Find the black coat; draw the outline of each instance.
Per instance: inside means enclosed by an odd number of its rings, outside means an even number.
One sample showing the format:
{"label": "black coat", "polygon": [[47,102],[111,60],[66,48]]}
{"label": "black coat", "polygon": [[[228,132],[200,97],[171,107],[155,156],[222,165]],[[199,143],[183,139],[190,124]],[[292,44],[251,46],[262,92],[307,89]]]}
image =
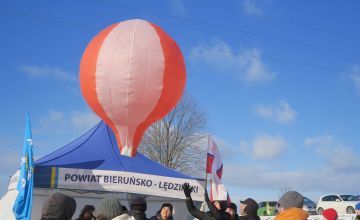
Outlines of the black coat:
{"label": "black coat", "polygon": [[225,212],[225,211],[227,207],[227,201],[217,201],[220,203],[221,209],[219,210],[215,207],[213,203],[211,202],[210,201],[208,197],[207,192],[205,194],[205,200],[209,209],[216,220],[231,220],[231,217],[229,213]]}
{"label": "black coat", "polygon": [[216,220],[216,219],[210,211],[206,212],[201,211],[197,209],[194,205],[191,197],[187,197],[186,200],[187,208],[191,215],[200,220]]}
{"label": "black coat", "polygon": [[260,220],[260,217],[256,215],[247,215],[243,216],[239,216],[239,218],[237,219],[242,220]]}

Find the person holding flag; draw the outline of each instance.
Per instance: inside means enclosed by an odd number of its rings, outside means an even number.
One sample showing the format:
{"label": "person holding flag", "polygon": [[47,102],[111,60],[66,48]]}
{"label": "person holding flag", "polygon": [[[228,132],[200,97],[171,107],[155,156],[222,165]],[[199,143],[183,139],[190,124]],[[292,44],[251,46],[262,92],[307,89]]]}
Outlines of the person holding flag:
{"label": "person holding flag", "polygon": [[227,207],[230,200],[227,191],[225,187],[221,182],[222,172],[223,166],[222,162],[217,146],[209,135],[207,159],[206,173],[211,173],[210,186],[210,199],[209,199],[206,188],[205,191],[205,201],[210,211],[206,212],[201,211],[195,208],[191,196],[192,188],[188,183],[184,183],[182,187],[186,198],[186,203],[189,211],[192,215],[198,219],[203,220],[230,220],[231,217],[229,213],[225,212]]}
{"label": "person holding flag", "polygon": [[33,177],[34,170],[33,159],[32,138],[30,122],[29,112],[27,112],[26,119],[26,123],[25,136],[21,160],[20,171],[20,175],[17,187],[18,194],[13,207],[13,212],[17,220],[30,220],[31,217],[32,205]]}
{"label": "person holding flag", "polygon": [[186,203],[189,213],[196,218],[200,220],[227,220],[231,219],[229,214],[225,212],[227,205],[227,201],[218,201],[210,202],[207,193],[206,189],[205,192],[205,200],[208,206],[210,211],[205,212],[200,210],[195,207],[191,197],[191,192],[193,191],[193,187],[190,186],[189,183],[184,183],[182,187],[183,190],[186,197]]}

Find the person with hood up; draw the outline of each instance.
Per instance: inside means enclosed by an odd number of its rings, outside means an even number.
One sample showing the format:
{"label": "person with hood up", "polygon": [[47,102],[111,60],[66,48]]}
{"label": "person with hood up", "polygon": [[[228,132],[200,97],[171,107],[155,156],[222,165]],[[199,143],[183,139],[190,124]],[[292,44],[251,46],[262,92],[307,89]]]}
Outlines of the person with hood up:
{"label": "person with hood up", "polygon": [[322,214],[324,218],[324,220],[337,220],[338,216],[338,215],[335,209],[331,208],[327,209],[322,212]]}
{"label": "person with hood up", "polygon": [[360,203],[359,203],[355,205],[355,210],[356,216],[355,220],[360,220]]}
{"label": "person with hood up", "polygon": [[256,201],[255,200],[251,198],[247,198],[246,200],[242,201],[240,201],[240,213],[239,220],[260,220],[259,216],[257,214],[258,205]]}
{"label": "person with hood up", "polygon": [[173,215],[172,217],[173,212],[173,208],[172,204],[168,203],[163,203],[160,209],[156,214],[155,216],[151,217],[151,220],[173,220]]}
{"label": "person with hood up", "polygon": [[285,193],[284,193],[282,197],[278,200],[278,210],[279,214],[275,217],[275,220],[290,220],[288,219],[295,220],[306,220],[309,216],[307,212],[303,209],[304,197],[299,193],[295,191],[289,191]]}
{"label": "person with hood up", "polygon": [[239,217],[237,213],[237,207],[235,203],[230,203],[227,208],[226,211],[228,214],[229,212],[230,218],[232,220],[238,220]]}
{"label": "person with hood up", "polygon": [[[184,183],[182,187],[183,190],[186,197],[186,202],[188,210],[189,211],[191,215],[200,220],[219,220],[223,212],[224,213],[227,206],[227,201],[215,201],[212,203],[208,201],[207,202],[210,211],[205,212],[201,211],[195,207],[191,197],[191,193],[194,187],[190,187],[189,183]],[[207,197],[207,193],[205,191],[205,200],[209,200]],[[216,212],[214,214],[213,210],[214,211]],[[217,213],[220,212],[220,215]]]}
{"label": "person with hood up", "polygon": [[149,220],[146,216],[145,211],[146,213],[147,208],[147,204],[145,199],[143,196],[139,196],[133,198],[130,203],[130,209],[129,213],[130,217],[131,220]]}
{"label": "person with hood up", "polygon": [[52,194],[48,197],[43,206],[42,210],[41,219],[39,220],[71,220],[73,215],[74,215],[76,208],[76,203],[74,199],[73,198],[57,192],[57,193]]}

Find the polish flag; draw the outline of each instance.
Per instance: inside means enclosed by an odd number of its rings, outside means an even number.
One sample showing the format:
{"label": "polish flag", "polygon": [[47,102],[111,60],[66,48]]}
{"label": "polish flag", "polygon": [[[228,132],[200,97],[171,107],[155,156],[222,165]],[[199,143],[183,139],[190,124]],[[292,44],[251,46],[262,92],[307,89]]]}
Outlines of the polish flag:
{"label": "polish flag", "polygon": [[210,174],[210,199],[211,201],[218,200],[226,200],[230,202],[230,197],[229,199],[228,193],[224,185],[221,180],[222,176],[223,166],[222,160],[219,152],[218,147],[210,135],[208,138],[207,166],[206,172]]}

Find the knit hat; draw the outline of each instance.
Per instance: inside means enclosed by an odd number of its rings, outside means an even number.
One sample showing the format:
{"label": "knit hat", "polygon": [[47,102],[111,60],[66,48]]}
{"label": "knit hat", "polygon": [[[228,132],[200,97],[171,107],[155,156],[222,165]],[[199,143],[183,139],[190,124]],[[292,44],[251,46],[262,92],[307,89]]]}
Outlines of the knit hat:
{"label": "knit hat", "polygon": [[53,219],[66,220],[71,219],[75,212],[76,208],[76,203],[74,199],[73,198],[57,192],[57,193],[52,194],[48,197],[43,206],[42,210],[41,219],[44,220],[49,219]]}
{"label": "knit hat", "polygon": [[327,220],[336,220],[338,216],[336,210],[332,208],[331,208],[324,210],[322,213],[322,214],[325,218]]}
{"label": "knit hat", "polygon": [[134,198],[133,198],[130,203],[130,209],[133,210],[138,210],[144,212],[147,210],[147,204],[145,198],[143,196],[139,196]]}
{"label": "knit hat", "polygon": [[233,209],[235,212],[236,214],[237,212],[237,207],[235,203],[230,203],[227,208]]}
{"label": "knit hat", "polygon": [[285,209],[292,208],[303,208],[304,198],[301,194],[295,191],[288,191],[280,198],[278,202],[280,207],[282,207]]}
{"label": "knit hat", "polygon": [[93,215],[96,217],[101,216],[106,218],[111,219],[117,216],[122,214],[122,208],[119,199],[115,198],[105,198],[103,199],[102,199],[96,208]]}
{"label": "knit hat", "polygon": [[360,203],[359,203],[355,205],[355,210],[360,210]]}
{"label": "knit hat", "polygon": [[247,198],[246,200],[242,201],[240,201],[240,203],[245,204],[247,205],[244,210],[245,213],[250,214],[255,214],[257,212],[258,206],[257,202],[251,198]]}

